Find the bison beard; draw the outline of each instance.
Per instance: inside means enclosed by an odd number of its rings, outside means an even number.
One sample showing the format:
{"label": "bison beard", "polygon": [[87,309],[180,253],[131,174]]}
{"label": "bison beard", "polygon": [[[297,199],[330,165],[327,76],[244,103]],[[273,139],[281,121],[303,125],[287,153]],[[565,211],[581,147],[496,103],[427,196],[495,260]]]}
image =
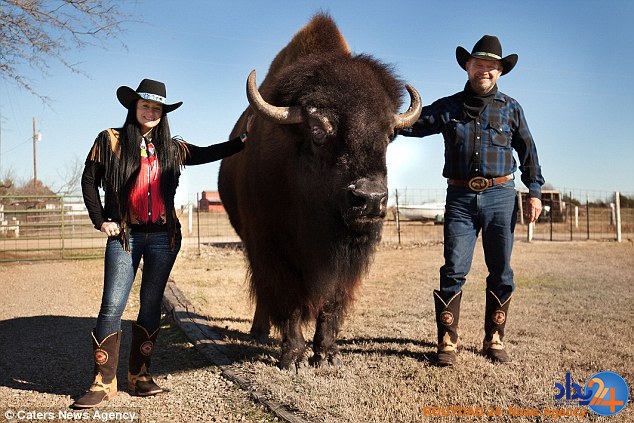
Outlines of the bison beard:
{"label": "bison beard", "polygon": [[340,364],[341,357],[337,345],[337,338],[344,318],[362,278],[366,274],[381,232],[387,201],[386,149],[397,129],[413,124],[421,110],[420,99],[414,88],[408,87],[413,104],[407,112],[399,115],[403,85],[389,67],[368,56],[351,54],[345,41],[330,17],[319,13],[310,21],[274,59],[267,76],[258,91],[253,73],[249,76],[248,93],[250,105],[237,122],[231,137],[246,131],[246,116],[254,111],[257,115],[244,150],[222,161],[219,178],[219,191],[231,222],[243,241],[248,261],[251,292],[257,304],[251,333],[258,337],[268,337],[271,323],[280,331],[282,338],[281,368],[294,368],[304,364],[306,346],[302,330],[307,322],[316,321],[311,362],[317,366]]}

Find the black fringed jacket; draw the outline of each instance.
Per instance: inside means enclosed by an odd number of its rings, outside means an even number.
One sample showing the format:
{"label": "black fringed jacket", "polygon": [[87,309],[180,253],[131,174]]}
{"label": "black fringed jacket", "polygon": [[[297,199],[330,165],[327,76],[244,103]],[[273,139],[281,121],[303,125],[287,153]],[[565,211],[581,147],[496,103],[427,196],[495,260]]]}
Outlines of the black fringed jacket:
{"label": "black fringed jacket", "polygon": [[[125,249],[129,250],[128,236],[131,222],[131,213],[127,210],[121,210],[121,204],[128,204],[124,199],[129,195],[129,191],[116,193],[112,182],[108,180],[108,166],[113,166],[114,161],[118,160],[118,152],[117,145],[120,129],[110,129],[103,131],[98,135],[86,159],[81,182],[83,196],[90,218],[96,229],[100,230],[103,223],[107,221],[119,222],[122,228],[120,238]],[[175,137],[171,141],[178,144],[180,154],[179,161],[181,166],[204,164],[225,158],[242,150],[244,145],[239,136],[229,141],[204,147],[195,146]],[[180,227],[174,206],[174,197],[180,173],[166,184],[162,183],[161,187],[166,213],[165,231],[169,232],[173,247],[175,238],[180,237]],[[101,186],[105,192],[105,205],[102,205],[98,189]],[[138,171],[131,174],[136,176]],[[125,186],[131,186],[126,182]]]}

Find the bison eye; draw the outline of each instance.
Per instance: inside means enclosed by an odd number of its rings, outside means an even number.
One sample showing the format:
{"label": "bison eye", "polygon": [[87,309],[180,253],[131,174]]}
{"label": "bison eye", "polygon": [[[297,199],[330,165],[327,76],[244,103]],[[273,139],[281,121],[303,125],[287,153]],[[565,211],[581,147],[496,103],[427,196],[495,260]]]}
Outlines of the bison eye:
{"label": "bison eye", "polygon": [[313,140],[316,144],[321,145],[325,142],[326,134],[326,132],[320,127],[316,125],[312,125],[311,132]]}

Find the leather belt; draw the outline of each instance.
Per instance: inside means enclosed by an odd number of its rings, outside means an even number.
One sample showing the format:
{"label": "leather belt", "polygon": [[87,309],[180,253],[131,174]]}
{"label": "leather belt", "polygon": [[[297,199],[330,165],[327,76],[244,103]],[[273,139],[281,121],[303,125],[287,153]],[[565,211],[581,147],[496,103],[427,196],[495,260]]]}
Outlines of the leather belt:
{"label": "leather belt", "polygon": [[488,179],[481,176],[474,177],[469,180],[452,179],[448,179],[447,182],[449,185],[463,187],[468,188],[475,192],[483,192],[488,188],[497,185],[501,184],[509,180],[513,179],[513,173],[505,176],[493,178]]}
{"label": "leather belt", "polygon": [[167,225],[163,224],[151,223],[147,223],[143,224],[129,224],[131,231],[149,233],[168,232]]}

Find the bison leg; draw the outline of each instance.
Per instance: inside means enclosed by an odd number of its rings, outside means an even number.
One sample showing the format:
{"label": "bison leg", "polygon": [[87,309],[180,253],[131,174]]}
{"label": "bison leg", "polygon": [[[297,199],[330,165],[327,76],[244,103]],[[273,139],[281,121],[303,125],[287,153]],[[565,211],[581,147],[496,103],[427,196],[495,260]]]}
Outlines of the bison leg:
{"label": "bison leg", "polygon": [[282,324],[282,352],[279,365],[280,368],[286,370],[297,370],[304,366],[306,345],[302,331],[302,325],[301,314],[298,310],[292,313],[291,317]]}
{"label": "bison leg", "polygon": [[340,306],[334,305],[326,305],[320,312],[316,324],[316,330],[313,341],[313,348],[314,354],[310,361],[313,366],[318,367],[322,367],[330,365],[337,367],[341,365],[341,356],[337,344],[337,340],[343,316],[343,312]]}
{"label": "bison leg", "polygon": [[261,342],[266,342],[270,334],[270,330],[271,326],[270,320],[269,313],[266,307],[260,298],[258,298],[256,303],[256,307],[250,332],[251,336],[255,339]]}

